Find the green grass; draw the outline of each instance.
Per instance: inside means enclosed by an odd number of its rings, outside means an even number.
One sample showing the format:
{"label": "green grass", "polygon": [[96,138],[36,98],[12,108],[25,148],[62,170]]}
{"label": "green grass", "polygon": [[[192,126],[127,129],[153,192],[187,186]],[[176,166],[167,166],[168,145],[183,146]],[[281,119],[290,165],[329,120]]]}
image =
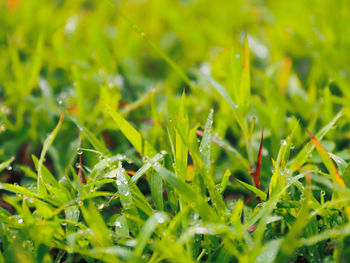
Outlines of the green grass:
{"label": "green grass", "polygon": [[350,103],[350,69],[348,61],[350,42],[350,7],[348,1],[258,1],[254,0],[220,1],[198,0],[102,1],[83,0],[32,1],[8,0],[0,2],[0,102],[0,262],[316,262],[347,262],[350,255]]}

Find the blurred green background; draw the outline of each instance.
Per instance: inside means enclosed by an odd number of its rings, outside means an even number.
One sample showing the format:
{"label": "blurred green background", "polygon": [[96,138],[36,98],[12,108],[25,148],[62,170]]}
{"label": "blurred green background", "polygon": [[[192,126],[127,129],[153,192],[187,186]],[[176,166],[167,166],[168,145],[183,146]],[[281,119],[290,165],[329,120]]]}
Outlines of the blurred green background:
{"label": "blurred green background", "polygon": [[[116,129],[102,105],[103,101],[115,107],[155,145],[157,150],[170,149],[166,136],[166,122],[177,114],[179,99],[184,89],[187,96],[186,104],[190,119],[190,128],[197,124],[203,127],[210,108],[215,108],[214,125],[217,135],[239,151],[249,162],[256,159],[262,126],[265,130],[263,166],[263,181],[265,186],[270,177],[272,166],[269,156],[276,158],[281,139],[285,138],[299,121],[295,137],[295,152],[307,141],[306,129],[315,132],[330,121],[341,108],[345,108],[345,115],[336,131],[329,133],[324,144],[329,151],[333,151],[346,160],[350,160],[349,143],[349,78],[350,22],[348,1],[277,1],[203,1],[187,0],[115,1],[116,8],[107,1],[38,1],[2,0],[0,7],[0,161],[16,156],[17,164],[31,164],[31,154],[39,155],[43,141],[56,124],[61,110],[66,109],[104,141],[114,153],[134,154],[126,140]],[[245,139],[228,105],[203,77],[205,74],[225,87],[233,99],[237,102],[237,65],[243,66],[243,39],[247,34],[250,50],[251,89],[247,109],[241,113],[241,118],[252,130],[248,148]],[[63,128],[49,153],[52,165],[58,177],[74,162],[75,153],[80,143],[78,129],[67,117]],[[247,169],[232,156],[217,146],[213,153],[219,179],[226,168],[248,175]],[[149,45],[148,40],[171,58],[187,74],[193,85],[189,86],[179,74]],[[118,9],[145,33],[146,40],[132,29],[120,15]],[[314,162],[320,162],[316,155]],[[89,144],[83,140],[84,147]]]}

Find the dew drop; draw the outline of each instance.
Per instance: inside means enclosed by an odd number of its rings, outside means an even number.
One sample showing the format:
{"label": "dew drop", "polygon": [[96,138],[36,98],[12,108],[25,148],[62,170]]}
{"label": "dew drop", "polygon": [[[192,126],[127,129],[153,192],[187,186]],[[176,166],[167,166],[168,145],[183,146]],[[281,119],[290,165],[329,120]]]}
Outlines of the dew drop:
{"label": "dew drop", "polygon": [[121,225],[120,221],[116,220],[118,221],[114,221],[116,222],[114,223],[115,227],[121,227]]}
{"label": "dew drop", "polygon": [[281,140],[281,145],[286,146],[287,145],[287,141],[285,140]]}
{"label": "dew drop", "polygon": [[161,154],[166,155],[167,153],[164,149],[163,151],[162,149]]}
{"label": "dew drop", "polygon": [[8,171],[12,171],[13,169],[12,165],[11,167],[10,165],[7,169]]}
{"label": "dew drop", "polygon": [[62,105],[62,100],[59,100],[58,103],[60,105]]}
{"label": "dew drop", "polygon": [[18,223],[23,223],[23,219],[21,217],[19,220],[18,218]]}
{"label": "dew drop", "polygon": [[80,169],[81,167],[80,163],[76,163],[75,166],[76,168]]}
{"label": "dew drop", "polygon": [[123,183],[119,180],[116,180],[116,183],[118,186],[122,184]]}

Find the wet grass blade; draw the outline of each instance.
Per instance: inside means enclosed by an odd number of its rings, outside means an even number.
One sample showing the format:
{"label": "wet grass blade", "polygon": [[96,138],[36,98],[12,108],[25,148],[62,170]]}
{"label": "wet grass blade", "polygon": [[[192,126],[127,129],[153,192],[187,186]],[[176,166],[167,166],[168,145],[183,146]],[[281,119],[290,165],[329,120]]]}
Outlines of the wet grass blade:
{"label": "wet grass blade", "polygon": [[71,117],[71,120],[76,124],[79,129],[84,135],[94,148],[96,150],[105,157],[109,156],[111,155],[109,151],[103,143],[87,128],[80,123],[73,117]]}

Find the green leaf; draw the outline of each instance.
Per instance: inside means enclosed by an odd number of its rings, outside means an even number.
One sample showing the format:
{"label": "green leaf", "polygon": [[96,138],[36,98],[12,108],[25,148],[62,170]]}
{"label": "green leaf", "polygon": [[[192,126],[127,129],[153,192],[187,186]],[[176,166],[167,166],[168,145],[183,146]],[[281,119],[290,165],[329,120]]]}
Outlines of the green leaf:
{"label": "green leaf", "polygon": [[176,175],[160,165],[159,163],[152,162],[152,166],[162,177],[166,181],[174,187],[184,198],[186,200],[192,204],[194,210],[205,220],[215,220],[216,217],[214,212],[210,206],[202,199],[202,197],[192,190],[190,186],[178,178],[177,179]]}
{"label": "green leaf", "polygon": [[45,182],[48,177],[45,176],[48,174],[43,174],[42,169],[43,171],[43,163],[45,159],[45,156],[49,148],[53,142],[57,134],[61,127],[63,121],[64,115],[64,113],[62,112],[58,123],[54,130],[51,133],[46,139],[43,146],[38,164],[38,179],[37,177],[38,193],[41,195],[45,197],[47,194],[46,188],[45,186]]}
{"label": "green leaf", "polygon": [[105,157],[111,155],[109,151],[104,144],[100,142],[96,136],[88,129],[85,127],[74,118],[72,116],[71,119],[76,125],[86,138],[97,151]]}
{"label": "green leaf", "polygon": [[211,109],[207,119],[206,125],[205,126],[204,135],[201,142],[200,149],[201,157],[203,161],[205,167],[208,172],[210,165],[211,162],[210,157],[211,149],[210,145],[211,145],[212,134],[213,114],[214,113],[213,109]]}
{"label": "green leaf", "polygon": [[[145,159],[146,163],[133,175],[129,182],[129,185],[131,185],[137,182],[137,180],[149,170],[152,166],[150,162]],[[166,152],[164,151],[161,153],[159,153],[154,156],[151,160],[153,162],[158,162],[163,159],[164,156]]]}
{"label": "green leaf", "polygon": [[343,173],[342,177],[347,188],[350,188],[350,161],[345,168],[343,172]]}
{"label": "green leaf", "polygon": [[267,198],[267,197],[266,193],[265,193],[259,189],[252,185],[246,183],[236,178],[234,180],[241,184],[243,186],[247,189],[251,191],[257,196],[261,198],[261,200],[265,201]]}
{"label": "green leaf", "polygon": [[163,224],[164,222],[168,220],[168,216],[164,213],[160,212],[157,212],[148,219],[140,232],[139,236],[137,238],[137,244],[135,248],[135,253],[137,257],[141,256],[142,252],[147,244],[148,240],[149,240],[151,235],[159,224]]}
{"label": "green leaf", "polygon": [[180,103],[176,125],[177,125],[176,134],[175,157],[176,171],[176,175],[184,181],[185,181],[186,177],[187,166],[188,152],[188,141],[189,125],[189,121],[188,116],[185,109],[185,94],[184,91]]}
{"label": "green leaf", "polygon": [[[305,162],[309,159],[310,154],[311,154],[315,147],[313,143],[309,141],[292,161],[290,168],[293,172],[294,171],[301,168]],[[316,134],[315,137],[318,141],[321,141],[326,134],[334,127],[336,123],[343,115],[343,111],[339,111],[333,119]]]}
{"label": "green leaf", "polygon": [[112,118],[120,129],[124,135],[140,154],[143,156],[153,157],[156,153],[156,152],[153,147],[148,141],[144,139],[143,135],[136,130],[130,123],[125,120],[121,114],[114,110],[108,105],[106,105],[107,110]]}
{"label": "green leaf", "polygon": [[0,164],[0,172],[4,169],[10,166],[10,165],[15,158],[14,156],[9,159],[5,161]]}

